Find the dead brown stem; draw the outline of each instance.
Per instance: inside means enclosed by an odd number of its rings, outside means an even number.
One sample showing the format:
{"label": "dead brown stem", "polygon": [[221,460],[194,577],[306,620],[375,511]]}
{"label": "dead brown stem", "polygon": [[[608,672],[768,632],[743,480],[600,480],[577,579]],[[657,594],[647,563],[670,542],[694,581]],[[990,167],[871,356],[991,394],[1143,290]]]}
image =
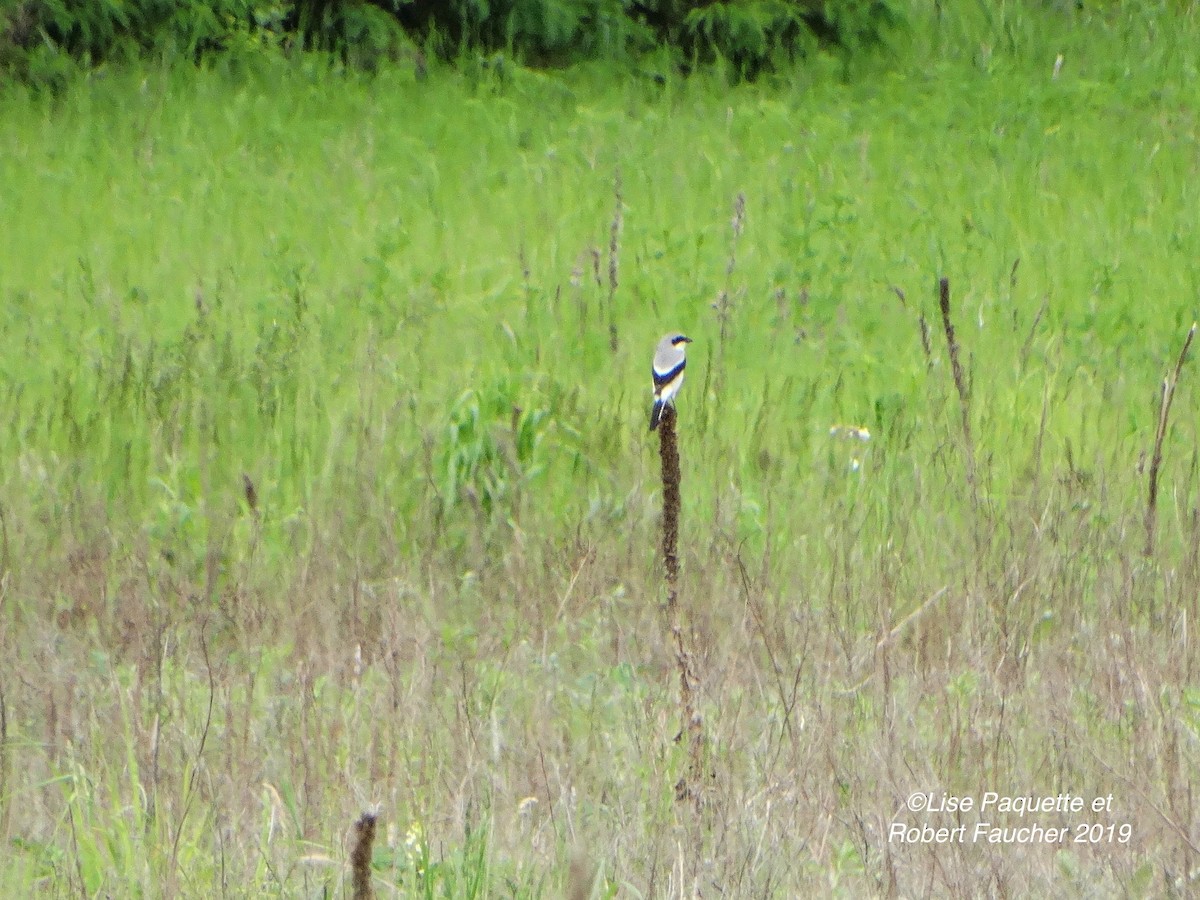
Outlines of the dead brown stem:
{"label": "dead brown stem", "polygon": [[950,313],[950,294],[948,277],[939,279],[939,304],[950,357],[953,377],[960,403],[964,444],[965,465],[967,482],[972,494],[973,506],[978,507],[978,498],[975,465],[975,454],[970,422],[970,407],[969,392],[960,359],[960,353]]}
{"label": "dead brown stem", "polygon": [[1158,494],[1158,481],[1162,459],[1162,450],[1169,419],[1170,410],[1181,372],[1198,325],[1194,322],[1188,332],[1174,369],[1163,381],[1160,398],[1159,418],[1150,466],[1147,508],[1145,516],[1146,540],[1144,554],[1148,557],[1154,554],[1156,535],[1156,514]]}
{"label": "dead brown stem", "polygon": [[623,205],[622,184],[620,170],[614,172],[614,211],[610,229],[609,266],[608,326],[610,350],[616,354],[618,347],[618,334],[615,322],[614,306],[618,283],[620,238],[623,222]]}
{"label": "dead brown stem", "polygon": [[662,542],[667,596],[666,609],[668,626],[674,647],[680,682],[680,700],[682,723],[679,739],[687,736],[689,756],[688,771],[676,782],[676,800],[693,799],[698,801],[703,765],[703,721],[696,707],[696,678],[694,657],[687,647],[683,631],[679,602],[678,524],[681,505],[680,492],[680,468],[676,429],[677,414],[673,405],[666,405],[659,426],[663,492]]}
{"label": "dead brown stem", "polygon": [[356,900],[371,900],[374,895],[371,883],[372,846],[375,837],[377,818],[373,813],[364,812],[354,826],[355,839],[350,858],[352,877],[352,897]]}

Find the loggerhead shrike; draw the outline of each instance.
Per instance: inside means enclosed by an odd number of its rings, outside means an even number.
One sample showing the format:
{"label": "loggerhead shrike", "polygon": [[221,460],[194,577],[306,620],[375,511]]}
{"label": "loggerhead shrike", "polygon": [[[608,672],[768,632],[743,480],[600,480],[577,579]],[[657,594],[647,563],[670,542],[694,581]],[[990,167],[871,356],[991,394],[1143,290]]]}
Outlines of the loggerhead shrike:
{"label": "loggerhead shrike", "polygon": [[663,410],[666,405],[670,404],[682,385],[686,360],[686,344],[691,342],[690,338],[678,333],[670,333],[663,337],[657,345],[652,367],[654,400],[650,421],[650,431],[655,430],[660,422]]}

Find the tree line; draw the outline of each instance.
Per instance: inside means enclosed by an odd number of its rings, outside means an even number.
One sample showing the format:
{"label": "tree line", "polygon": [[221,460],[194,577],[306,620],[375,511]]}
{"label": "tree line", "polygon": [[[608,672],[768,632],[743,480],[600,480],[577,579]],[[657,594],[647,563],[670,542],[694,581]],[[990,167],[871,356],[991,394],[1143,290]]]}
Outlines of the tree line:
{"label": "tree line", "polygon": [[903,0],[0,0],[0,74],[32,83],[55,83],[79,68],[153,54],[171,53],[199,62],[214,55],[235,52],[326,52],[350,67],[372,70],[388,60],[431,53],[452,60],[467,52],[508,53],[529,66],[554,67],[589,59],[629,60],[664,50],[682,71],[723,58],[740,77],[752,77],[828,46],[850,54],[883,42],[904,24]]}

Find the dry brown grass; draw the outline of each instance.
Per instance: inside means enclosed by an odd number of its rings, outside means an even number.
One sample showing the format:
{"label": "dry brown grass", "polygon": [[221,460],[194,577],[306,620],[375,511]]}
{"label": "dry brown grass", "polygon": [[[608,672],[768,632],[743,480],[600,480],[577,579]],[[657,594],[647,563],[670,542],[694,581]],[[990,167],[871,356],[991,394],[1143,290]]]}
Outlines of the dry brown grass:
{"label": "dry brown grass", "polygon": [[[182,581],[134,577],[153,563],[93,546],[52,560],[35,578],[27,569],[6,583],[4,697],[10,714],[5,752],[17,782],[5,805],[6,839],[24,847],[61,846],[66,827],[78,848],[40,861],[38,883],[51,894],[169,884],[174,896],[303,892],[338,881],[344,826],[367,801],[381,803],[381,840],[396,860],[375,877],[414,888],[419,866],[405,855],[405,832],[419,824],[433,862],[454,860],[484,834],[489,884],[507,878],[526,892],[559,895],[594,868],[604,885],[653,896],[798,894],[1009,896],[1192,892],[1196,888],[1195,697],[1185,689],[1197,677],[1190,627],[1197,609],[1196,522],[1169,547],[1188,565],[1165,565],[1142,557],[1137,503],[1104,514],[1079,502],[1097,491],[1062,471],[1045,487],[1040,505],[1013,501],[984,557],[975,558],[969,523],[946,519],[938,533],[898,526],[889,544],[868,547],[859,540],[862,512],[847,510],[802,523],[780,515],[774,527],[824,544],[829,565],[789,568],[749,557],[720,520],[687,525],[682,578],[695,618],[700,695],[713,772],[702,814],[673,802],[672,788],[688,762],[677,746],[676,652],[658,619],[655,566],[626,542],[651,536],[652,514],[622,541],[594,529],[497,546],[493,565],[463,578],[448,557],[429,569],[404,566],[382,581],[355,575],[352,544],[336,534],[315,543],[286,588],[287,605],[264,602],[278,583],[250,570],[237,573],[243,594],[227,620],[201,608]],[[890,823],[971,824],[977,817],[909,813],[903,803],[914,790],[979,796],[983,791],[1114,796],[1103,822],[1133,825],[1130,844],[912,846],[888,841]],[[95,595],[103,584],[121,586],[91,604],[52,599]],[[1076,823],[1081,816],[1028,816],[1044,826]]]}

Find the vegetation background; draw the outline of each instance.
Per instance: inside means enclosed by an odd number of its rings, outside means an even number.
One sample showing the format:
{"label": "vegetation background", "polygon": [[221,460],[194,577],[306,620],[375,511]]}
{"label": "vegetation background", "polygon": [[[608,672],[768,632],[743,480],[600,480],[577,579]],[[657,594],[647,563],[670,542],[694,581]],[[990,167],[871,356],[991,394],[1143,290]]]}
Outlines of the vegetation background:
{"label": "vegetation background", "polygon": [[[325,896],[347,891],[350,826],[365,807],[379,810],[372,883],[378,896],[1186,896],[1198,891],[1200,691],[1194,635],[1200,606],[1200,461],[1194,369],[1181,354],[1200,288],[1198,10],[1194,2],[676,5],[675,32],[617,3],[559,5],[567,50],[524,27],[519,5],[455,4],[460,24],[403,19],[418,7],[225,5],[113,2],[82,5],[6,0],[0,20],[0,424],[0,893],[6,896]],[[683,483],[681,610],[699,681],[706,767],[697,802],[677,803],[674,786],[685,769],[675,656],[662,609],[657,444],[645,431],[652,346],[674,327],[695,338],[678,410]],[[913,792],[979,797],[985,792],[1113,797],[1103,814],[992,815],[906,810]],[[971,839],[975,822],[1071,828],[1062,842],[996,843]],[[894,839],[893,826],[968,827],[965,841],[913,844]],[[947,277],[961,380],[956,385],[936,288]],[[1160,417],[1164,376],[1178,384],[1170,417]]]}

